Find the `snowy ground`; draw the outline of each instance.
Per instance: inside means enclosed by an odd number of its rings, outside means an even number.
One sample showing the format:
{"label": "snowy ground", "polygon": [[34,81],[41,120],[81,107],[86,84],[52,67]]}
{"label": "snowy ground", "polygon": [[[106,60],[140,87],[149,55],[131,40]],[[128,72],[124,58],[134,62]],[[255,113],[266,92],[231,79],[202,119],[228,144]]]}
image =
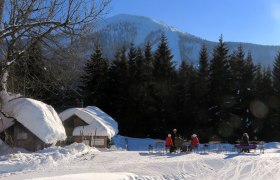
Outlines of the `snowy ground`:
{"label": "snowy ground", "polygon": [[74,144],[63,148],[59,147],[53,147],[45,149],[36,153],[18,153],[0,156],[0,179],[40,179],[44,180],[57,179],[61,180],[76,179],[148,179],[239,179],[279,179],[280,175],[280,143],[269,143],[265,144],[266,149],[264,154],[260,154],[259,151],[250,153],[237,153],[232,151],[231,145],[227,145],[229,152],[200,152],[184,154],[149,154],[146,150],[148,145],[153,143],[157,140],[149,139],[142,139],[128,138],[128,151],[124,150],[125,145],[125,141],[124,137],[119,136],[114,140],[117,146],[113,147],[109,150],[104,149],[100,150],[86,146],[83,144]]}

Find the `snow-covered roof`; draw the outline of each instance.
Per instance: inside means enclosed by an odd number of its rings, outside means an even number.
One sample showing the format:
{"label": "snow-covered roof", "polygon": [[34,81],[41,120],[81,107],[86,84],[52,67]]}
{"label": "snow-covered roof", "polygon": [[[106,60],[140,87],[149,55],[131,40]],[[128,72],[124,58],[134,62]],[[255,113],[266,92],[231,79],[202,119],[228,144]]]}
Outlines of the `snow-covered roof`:
{"label": "snow-covered roof", "polygon": [[[27,98],[14,97],[5,92],[1,92],[1,95],[4,101],[2,110],[8,115],[14,118],[25,127],[45,143],[50,144],[56,143],[58,141],[66,139],[66,135],[64,127],[58,115],[52,106],[50,106],[42,102],[33,99]],[[3,120],[7,122],[8,121],[7,117],[6,119],[2,117]],[[4,131],[1,128],[0,131]]]}
{"label": "snow-covered roof", "polygon": [[73,132],[73,136],[80,136],[81,131],[83,131],[83,135],[95,135],[95,132],[97,136],[107,136],[111,138],[117,134],[118,134],[118,125],[116,121],[111,117],[100,109],[94,106],[89,106],[85,108],[71,108],[64,111],[59,114],[60,117],[62,121],[64,121],[75,115],[88,124],[90,125],[88,125],[76,127]]}

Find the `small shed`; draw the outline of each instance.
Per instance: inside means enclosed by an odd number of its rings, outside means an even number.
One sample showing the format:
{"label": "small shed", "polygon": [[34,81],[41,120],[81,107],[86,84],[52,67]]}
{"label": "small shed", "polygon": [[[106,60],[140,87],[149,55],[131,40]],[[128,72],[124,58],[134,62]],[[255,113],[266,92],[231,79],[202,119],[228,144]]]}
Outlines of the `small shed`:
{"label": "small shed", "polygon": [[112,137],[118,133],[118,124],[114,119],[97,107],[93,106],[89,106],[85,108],[71,108],[64,111],[59,114],[65,128],[67,137],[68,143],[77,142],[85,142],[88,146],[98,147],[102,148],[107,147]]}
{"label": "small shed", "polygon": [[59,117],[55,110],[50,106],[42,102],[33,99],[17,97],[18,98],[9,98],[9,96],[3,104],[3,113],[0,113],[0,133],[3,140],[6,140],[6,143],[11,146],[21,147],[26,149],[30,151],[36,151],[57,143],[57,142],[66,140],[66,135],[65,130]]}
{"label": "small shed", "polygon": [[52,144],[47,144],[45,143],[39,138],[21,124],[17,122],[16,122],[9,128],[5,130],[5,134],[3,131],[2,136],[5,140],[6,138],[6,143],[11,147],[21,147],[27,149],[25,150],[33,151],[37,151],[43,149],[44,147],[48,147]]}

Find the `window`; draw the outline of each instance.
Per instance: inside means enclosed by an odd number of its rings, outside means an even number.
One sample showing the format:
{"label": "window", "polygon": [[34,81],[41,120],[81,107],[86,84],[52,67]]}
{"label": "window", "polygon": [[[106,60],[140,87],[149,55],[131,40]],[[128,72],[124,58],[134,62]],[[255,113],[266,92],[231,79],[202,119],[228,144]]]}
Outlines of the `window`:
{"label": "window", "polygon": [[22,131],[18,131],[18,133],[16,135],[16,139],[19,140],[23,140],[27,139],[28,135],[27,133]]}

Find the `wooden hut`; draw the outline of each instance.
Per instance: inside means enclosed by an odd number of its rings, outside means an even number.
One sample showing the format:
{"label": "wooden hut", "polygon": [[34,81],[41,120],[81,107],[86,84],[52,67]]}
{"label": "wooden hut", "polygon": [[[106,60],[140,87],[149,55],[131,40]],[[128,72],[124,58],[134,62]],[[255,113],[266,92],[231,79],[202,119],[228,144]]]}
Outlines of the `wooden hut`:
{"label": "wooden hut", "polygon": [[5,132],[2,132],[1,135],[6,142],[10,147],[20,147],[30,151],[37,151],[43,149],[44,147],[48,147],[52,144],[47,144],[44,142],[21,124],[17,122],[13,125],[5,130]]}
{"label": "wooden hut", "polygon": [[0,136],[4,142],[13,147],[19,147],[24,148],[30,151],[36,151],[57,143],[58,141],[62,141],[66,139],[66,135],[65,130],[60,119],[58,115],[52,107],[41,102],[33,99],[25,98],[15,98],[8,101],[4,103],[3,110],[6,115],[11,114],[13,118],[9,118],[0,113]]}
{"label": "wooden hut", "polygon": [[103,148],[107,147],[112,137],[118,133],[118,127],[117,122],[104,112],[98,108],[93,106],[89,106],[85,108],[74,108],[68,109],[59,114],[65,128],[67,137],[67,143],[77,142],[79,143],[83,142],[88,145],[94,147]]}

